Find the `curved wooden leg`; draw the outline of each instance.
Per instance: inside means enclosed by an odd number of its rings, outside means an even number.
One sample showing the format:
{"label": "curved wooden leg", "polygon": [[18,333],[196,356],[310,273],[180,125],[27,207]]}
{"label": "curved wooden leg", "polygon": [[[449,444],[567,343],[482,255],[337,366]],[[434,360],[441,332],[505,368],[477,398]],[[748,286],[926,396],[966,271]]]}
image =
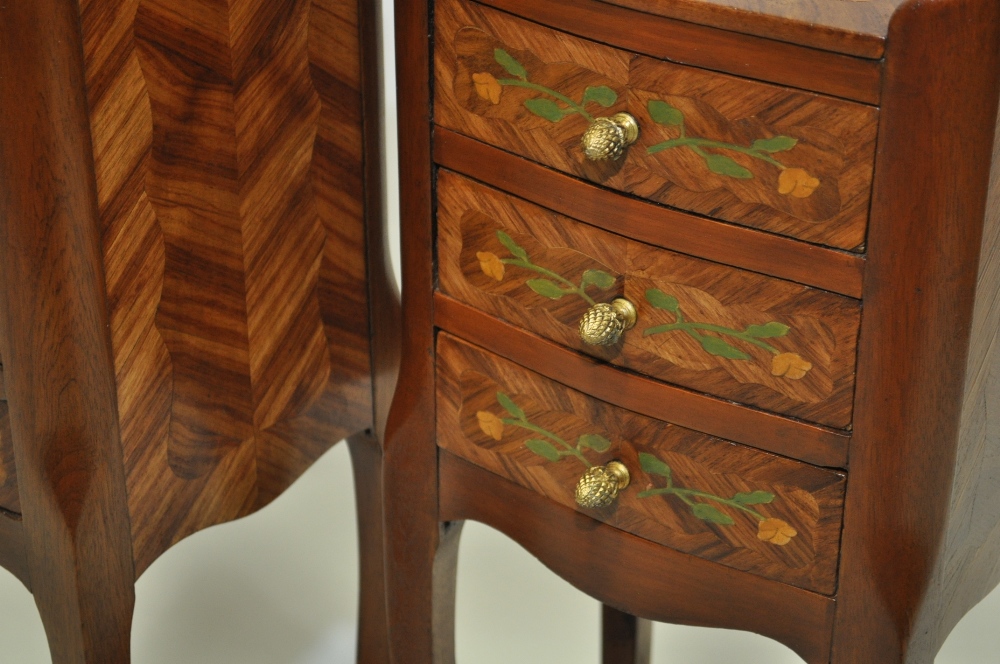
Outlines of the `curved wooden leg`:
{"label": "curved wooden leg", "polygon": [[385,584],[384,513],[382,495],[382,452],[378,441],[370,435],[363,434],[348,439],[354,476],[359,542],[360,586],[357,661],[361,664],[385,663],[389,662]]}
{"label": "curved wooden leg", "polygon": [[[132,616],[134,605],[134,586],[125,584],[123,578],[116,584],[121,592],[111,592],[96,579],[107,578],[107,569],[96,572],[82,567],[75,576],[68,565],[59,565],[59,569],[49,565],[47,578],[34,584],[35,600],[46,632],[53,664],[128,664],[130,660],[130,643]],[[32,566],[34,572],[41,566]]]}
{"label": "curved wooden leg", "polygon": [[602,664],[650,664],[652,626],[651,621],[633,616],[606,605],[602,605]]}
{"label": "curved wooden leg", "polygon": [[455,614],[457,567],[460,536],[464,522],[457,521],[441,524],[439,532],[437,553],[434,560],[432,597],[433,609],[433,634],[434,660],[435,664],[453,664],[455,660]]}
{"label": "curved wooden leg", "polygon": [[[414,464],[408,464],[401,459],[386,462],[385,483],[394,489],[385,493],[387,565],[386,572],[390,658],[393,664],[455,664],[454,640],[455,595],[458,549],[463,521],[439,523],[437,517],[437,484],[418,473],[414,477]],[[422,457],[419,452],[409,458]]]}

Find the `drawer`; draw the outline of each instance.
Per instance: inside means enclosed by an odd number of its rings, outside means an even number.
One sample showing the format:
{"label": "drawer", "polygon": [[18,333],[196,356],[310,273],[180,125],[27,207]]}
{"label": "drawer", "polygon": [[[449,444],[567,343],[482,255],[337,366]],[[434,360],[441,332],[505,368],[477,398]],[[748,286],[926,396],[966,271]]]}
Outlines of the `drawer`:
{"label": "drawer", "polygon": [[[438,251],[439,289],[445,294],[531,332],[625,368],[690,389],[836,428],[848,428],[851,422],[860,303],[851,298],[654,247],[589,226],[450,172],[441,170],[438,180]],[[610,347],[583,343],[579,323],[596,302],[608,303],[621,295],[636,306],[637,323]]]}
{"label": "drawer", "polygon": [[[441,332],[437,349],[437,437],[441,448],[565,506],[575,508],[607,524],[665,546],[727,566],[817,592],[834,593],[845,484],[844,475],[766,453],[608,405]],[[575,500],[577,484],[588,470],[617,460],[628,470],[629,483],[607,507],[583,508]]]}
{"label": "drawer", "polygon": [[[864,247],[871,190],[878,112],[874,107],[662,61],[574,37],[464,0],[443,0],[437,4],[435,55],[435,122],[444,127],[590,181],[686,211],[827,246],[856,251]],[[601,138],[594,119],[629,112],[639,124],[638,140],[617,159],[591,160],[585,156],[580,140],[592,127]]]}
{"label": "drawer", "polygon": [[674,0],[668,3],[661,0],[600,0],[606,3],[666,17],[774,39],[869,58],[882,57],[890,18],[904,0],[826,0],[822,2],[790,2],[786,0]]}

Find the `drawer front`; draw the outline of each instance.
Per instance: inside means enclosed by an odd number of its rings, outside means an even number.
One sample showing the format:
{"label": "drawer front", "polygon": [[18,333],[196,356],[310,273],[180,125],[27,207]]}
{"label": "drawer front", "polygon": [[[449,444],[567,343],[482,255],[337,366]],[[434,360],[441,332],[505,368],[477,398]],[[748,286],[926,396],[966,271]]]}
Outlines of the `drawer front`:
{"label": "drawer front", "polygon": [[[435,121],[440,125],[580,177],[680,209],[832,247],[855,250],[864,245],[871,188],[878,114],[876,108],[661,61],[579,39],[464,0],[441,0],[437,10]],[[584,155],[580,140],[596,119],[621,112],[631,113],[640,127],[638,139],[620,158],[593,162]]]}
{"label": "drawer front", "polygon": [[[438,241],[439,285],[441,292],[546,338],[626,368],[691,389],[837,428],[847,428],[851,421],[860,303],[850,298],[661,249],[591,227],[444,170],[438,180]],[[580,321],[595,302],[609,302],[622,295],[637,307],[637,324],[614,346],[594,346],[580,340]]]}
{"label": "drawer front", "polygon": [[[612,526],[666,546],[737,569],[825,594],[834,593],[845,483],[843,474],[806,465],[613,407],[442,333],[438,342],[438,438],[440,447],[477,465]],[[596,509],[578,507],[574,487],[588,469],[615,460],[622,462],[629,471],[630,483],[610,506]]]}

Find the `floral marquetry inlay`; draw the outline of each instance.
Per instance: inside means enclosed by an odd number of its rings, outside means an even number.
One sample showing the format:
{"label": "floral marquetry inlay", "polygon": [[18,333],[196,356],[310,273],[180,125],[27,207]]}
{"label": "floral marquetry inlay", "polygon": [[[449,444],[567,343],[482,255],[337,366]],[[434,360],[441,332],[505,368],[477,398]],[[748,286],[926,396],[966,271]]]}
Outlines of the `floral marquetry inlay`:
{"label": "floral marquetry inlay", "polygon": [[[506,321],[581,352],[664,381],[722,397],[838,427],[849,425],[860,308],[856,300],[680,254],[595,229],[446,172],[439,179],[439,260],[442,291]],[[595,305],[608,305],[620,298],[629,301],[636,311],[635,321],[607,346],[596,346],[588,336],[581,339],[581,326]]]}
{"label": "floral marquetry inlay", "polygon": [[[832,592],[844,486],[843,475],[773,455],[612,406],[442,333],[438,345],[438,442],[445,450],[568,507],[585,510],[591,517],[644,538],[699,557],[819,592]],[[576,489],[583,478],[614,460],[625,466],[631,479],[605,507],[578,507]]]}
{"label": "floral marquetry inlay", "polygon": [[[571,174],[672,207],[839,248],[855,250],[864,242],[872,180],[878,110],[872,107],[662,61],[582,40],[462,0],[444,0],[438,10],[436,122],[444,127]],[[611,150],[611,158],[595,162],[582,143],[593,127],[625,113],[634,119],[639,129],[637,140]]]}
{"label": "floral marquetry inlay", "polygon": [[[695,488],[680,486],[675,483],[673,471],[667,463],[654,454],[643,452],[638,455],[641,469],[650,478],[655,478],[661,486],[640,491],[636,496],[641,499],[656,496],[671,496],[677,499],[677,504],[686,507],[694,517],[704,522],[724,526],[733,526],[736,522],[731,513],[743,514],[755,519],[758,525],[758,539],[780,546],[787,545],[798,532],[784,520],[763,515],[755,506],[773,503],[775,494],[763,490],[739,491],[728,498]],[[533,453],[555,464],[566,458],[576,459],[587,470],[595,467],[587,457],[587,450],[606,454],[613,445],[607,437],[599,433],[590,432],[580,435],[574,445],[558,435],[532,422],[526,412],[505,393],[497,391],[497,403],[507,412],[504,418],[489,411],[477,411],[476,418],[481,430],[495,440],[502,441],[507,426],[527,430],[536,436],[525,441],[524,446]]]}

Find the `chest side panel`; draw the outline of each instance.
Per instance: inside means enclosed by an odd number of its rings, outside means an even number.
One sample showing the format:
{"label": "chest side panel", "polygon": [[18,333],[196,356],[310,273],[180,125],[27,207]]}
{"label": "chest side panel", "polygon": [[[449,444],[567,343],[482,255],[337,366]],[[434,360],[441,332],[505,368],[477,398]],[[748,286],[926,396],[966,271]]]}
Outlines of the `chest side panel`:
{"label": "chest side panel", "polygon": [[124,2],[93,0],[82,4],[88,91],[121,426],[138,574],[173,542],[202,528],[247,514],[270,501],[335,441],[370,425],[371,397],[363,218],[361,71],[357,3],[334,0],[131,0]]}

